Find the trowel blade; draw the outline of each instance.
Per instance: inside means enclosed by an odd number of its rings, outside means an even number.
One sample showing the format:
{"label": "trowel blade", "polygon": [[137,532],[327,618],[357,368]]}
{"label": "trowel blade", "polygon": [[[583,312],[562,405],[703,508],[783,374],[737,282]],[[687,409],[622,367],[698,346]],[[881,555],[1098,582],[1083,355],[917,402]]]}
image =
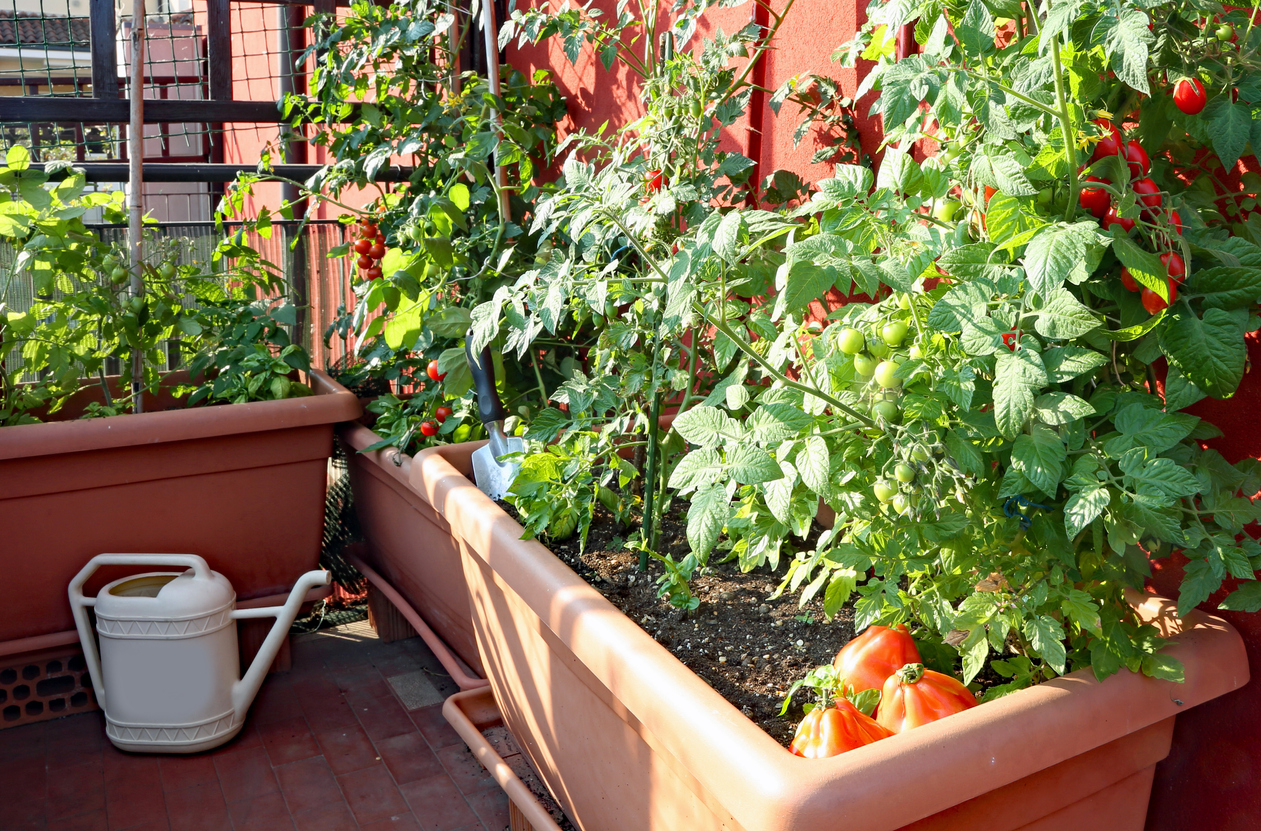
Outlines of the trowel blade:
{"label": "trowel blade", "polygon": [[[473,453],[472,457],[474,480],[479,489],[493,500],[501,500],[510,488],[519,470],[519,463],[515,460],[501,462],[497,460],[489,443]],[[519,453],[524,451],[523,440],[518,437],[506,438],[507,453]]]}

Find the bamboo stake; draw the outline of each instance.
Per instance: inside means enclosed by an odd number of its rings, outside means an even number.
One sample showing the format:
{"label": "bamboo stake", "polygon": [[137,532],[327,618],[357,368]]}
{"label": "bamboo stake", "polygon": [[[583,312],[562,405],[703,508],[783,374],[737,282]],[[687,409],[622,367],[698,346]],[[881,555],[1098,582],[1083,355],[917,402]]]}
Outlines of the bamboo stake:
{"label": "bamboo stake", "polygon": [[[493,96],[499,98],[501,94],[499,57],[498,52],[496,22],[493,4],[493,0],[481,0],[484,36],[487,62],[488,83]],[[506,169],[500,163],[501,151],[497,143],[494,154],[496,168],[495,176],[498,187],[499,209],[505,221],[510,217],[508,195],[506,187]],[[492,108],[490,112],[491,122],[500,142],[504,140],[498,108]]]}
{"label": "bamboo stake", "polygon": [[[130,274],[129,297],[143,297],[143,227],[144,79],[144,56],[146,37],[145,0],[133,0],[133,16],[131,34],[131,53],[130,114],[128,140],[129,180],[129,222]],[[134,348],[131,357],[131,374],[132,412],[143,413],[142,384],[144,357],[142,349]]]}

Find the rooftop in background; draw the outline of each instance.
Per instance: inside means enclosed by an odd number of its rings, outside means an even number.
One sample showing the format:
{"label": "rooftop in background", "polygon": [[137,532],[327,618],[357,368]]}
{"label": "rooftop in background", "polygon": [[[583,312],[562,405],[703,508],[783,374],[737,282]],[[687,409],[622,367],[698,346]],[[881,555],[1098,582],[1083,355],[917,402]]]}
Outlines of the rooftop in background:
{"label": "rooftop in background", "polygon": [[[101,713],[97,712],[0,731],[0,829],[134,829],[246,831],[391,829],[437,831],[502,831],[509,826],[507,797],[441,716],[442,700],[457,689],[418,637],[383,645],[366,621],[293,638],[293,670],[269,675],[240,735],[222,748],[190,756],[129,754],[116,750],[105,738]],[[501,748],[507,762],[520,758]]]}
{"label": "rooftop in background", "polygon": [[90,23],[87,16],[74,17],[47,15],[43,13],[7,10],[0,10],[0,47],[11,46],[34,46],[60,50],[90,51]]}

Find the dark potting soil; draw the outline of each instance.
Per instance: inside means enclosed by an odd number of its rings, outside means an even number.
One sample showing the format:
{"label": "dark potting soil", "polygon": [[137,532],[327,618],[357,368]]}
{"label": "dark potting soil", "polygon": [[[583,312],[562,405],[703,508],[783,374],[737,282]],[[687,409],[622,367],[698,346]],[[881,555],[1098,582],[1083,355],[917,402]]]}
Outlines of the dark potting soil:
{"label": "dark potting soil", "polygon": [[[664,573],[660,563],[651,561],[647,572],[639,572],[638,553],[625,550],[620,542],[630,529],[616,527],[610,516],[599,508],[581,555],[578,538],[548,543],[549,549],[764,731],[786,746],[790,743],[810,693],[803,691],[794,697],[793,708],[782,718],[778,713],[789,687],[815,666],[830,663],[839,649],[854,636],[852,609],[844,607],[830,622],[824,617],[821,595],[799,608],[798,593],[786,591],[779,599],[770,599],[782,579],[783,570],[773,574],[767,566],[743,574],[736,562],[714,563],[694,577],[691,586],[701,605],[687,614],[658,596],[656,580]],[[660,549],[679,559],[688,552],[683,519],[673,514],[663,521]]]}

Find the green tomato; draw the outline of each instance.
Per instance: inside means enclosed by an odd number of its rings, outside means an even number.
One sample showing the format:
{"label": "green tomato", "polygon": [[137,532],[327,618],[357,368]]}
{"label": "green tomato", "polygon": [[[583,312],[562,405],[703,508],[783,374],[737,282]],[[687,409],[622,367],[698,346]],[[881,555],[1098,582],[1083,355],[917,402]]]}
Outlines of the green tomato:
{"label": "green tomato", "polygon": [[860,353],[855,355],[853,360],[855,372],[861,376],[868,378],[873,375],[878,365],[877,359],[865,353]]}
{"label": "green tomato", "polygon": [[159,275],[163,278],[168,280],[174,277],[176,273],[176,268],[174,264],[168,261],[161,264],[158,270]]}
{"label": "green tomato", "polygon": [[936,201],[932,214],[935,219],[941,222],[946,223],[953,221],[962,204],[957,199],[945,199]]}
{"label": "green tomato", "polygon": [[895,478],[900,482],[909,484],[916,478],[916,471],[911,466],[904,463],[900,463],[896,465],[894,472]]}
{"label": "green tomato", "polygon": [[134,314],[139,315],[144,310],[146,305],[143,297],[139,296],[135,296],[130,298],[128,302],[129,307]]}
{"label": "green tomato", "polygon": [[895,374],[899,366],[897,362],[890,360],[880,361],[880,364],[875,368],[874,377],[877,383],[884,389],[893,389],[901,386],[901,379],[896,378]]}
{"label": "green tomato", "polygon": [[1048,187],[1040,190],[1037,195],[1037,203],[1041,206],[1045,207],[1051,204],[1053,197],[1053,190]]}
{"label": "green tomato", "polygon": [[917,360],[923,358],[923,352],[918,344],[913,344],[909,350],[909,358]]}
{"label": "green tomato", "polygon": [[910,295],[906,293],[899,293],[897,299],[897,303],[899,310],[908,311],[911,306],[911,302]]}
{"label": "green tomato", "polygon": [[906,515],[910,510],[910,499],[906,494],[900,493],[896,493],[892,499],[890,504],[894,511],[899,515]]}
{"label": "green tomato", "polygon": [[863,351],[865,344],[865,339],[861,332],[851,327],[845,327],[838,336],[838,344],[841,351],[847,354],[855,355]]}
{"label": "green tomato", "polygon": [[114,267],[110,273],[111,282],[116,285],[122,285],[128,281],[129,274],[127,270],[120,267]]}
{"label": "green tomato", "polygon": [[875,403],[872,408],[872,414],[884,421],[891,423],[896,423],[900,414],[899,408],[895,402],[887,400],[882,400]]}
{"label": "green tomato", "polygon": [[895,486],[886,480],[881,479],[876,481],[873,487],[874,494],[881,503],[888,503],[898,492]]}
{"label": "green tomato", "polygon": [[922,462],[926,462],[930,459],[930,455],[927,449],[922,446],[916,446],[911,453],[911,458],[916,461]]}
{"label": "green tomato", "polygon": [[105,271],[111,271],[119,266],[120,264],[119,260],[111,254],[104,257],[102,261],[102,266]]}
{"label": "green tomato", "polygon": [[1234,27],[1228,24],[1223,24],[1217,28],[1215,34],[1218,41],[1225,43],[1231,40],[1235,33]]}
{"label": "green tomato", "polygon": [[878,358],[886,358],[891,353],[888,345],[880,335],[879,327],[873,330],[874,336],[867,339],[868,341],[868,351]]}
{"label": "green tomato", "polygon": [[901,345],[907,334],[908,328],[906,323],[902,321],[893,321],[883,326],[881,332],[881,336],[885,343],[892,347],[897,347]]}

